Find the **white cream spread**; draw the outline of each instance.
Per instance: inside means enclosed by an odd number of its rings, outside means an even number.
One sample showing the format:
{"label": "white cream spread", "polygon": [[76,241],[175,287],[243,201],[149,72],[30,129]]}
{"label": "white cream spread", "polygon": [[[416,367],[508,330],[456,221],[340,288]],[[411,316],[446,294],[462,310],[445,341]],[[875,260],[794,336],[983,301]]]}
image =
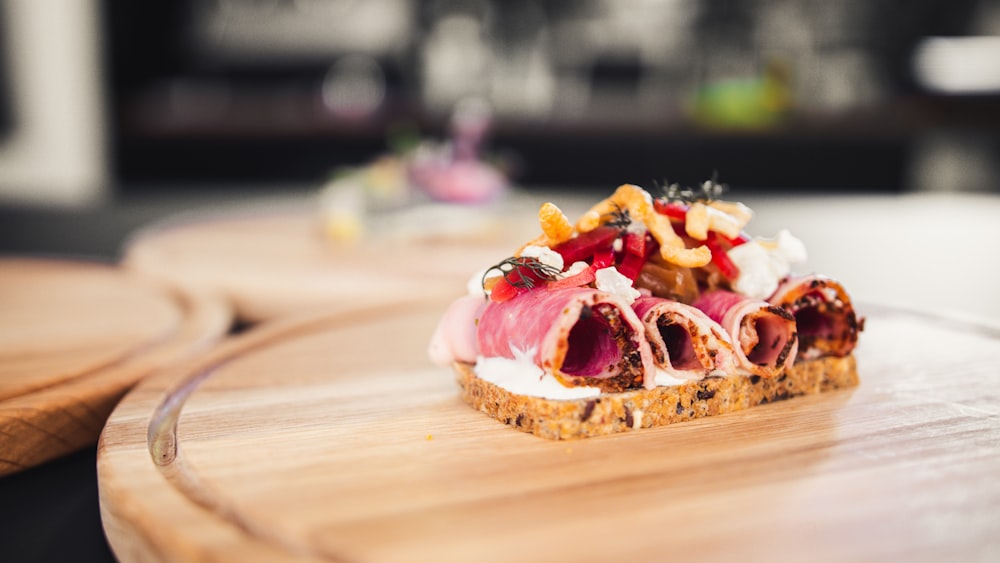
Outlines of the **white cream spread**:
{"label": "white cream spread", "polygon": [[734,290],[751,298],[764,299],[773,294],[782,278],[790,273],[792,263],[804,261],[807,256],[804,244],[786,230],[781,230],[775,240],[755,239],[735,247],[728,251],[728,256],[741,271],[733,286]]}
{"label": "white cream spread", "polygon": [[478,357],[474,369],[477,376],[515,394],[559,400],[568,400],[600,396],[601,392],[599,388],[586,386],[568,387],[563,385],[551,375],[546,373],[533,362],[534,350],[522,351],[514,349],[515,359],[497,357]]}
{"label": "white cream spread", "polygon": [[[515,349],[516,359],[497,357],[478,357],[474,369],[477,376],[515,394],[558,400],[569,400],[601,396],[600,388],[587,386],[569,387],[563,385],[551,375],[547,374],[531,360],[535,351],[523,352]],[[684,385],[692,380],[672,376],[662,369],[657,368],[655,383],[660,387]]]}
{"label": "white cream spread", "polygon": [[691,381],[691,380],[674,376],[661,368],[657,367],[655,371],[655,382],[658,387],[665,387],[682,385]]}

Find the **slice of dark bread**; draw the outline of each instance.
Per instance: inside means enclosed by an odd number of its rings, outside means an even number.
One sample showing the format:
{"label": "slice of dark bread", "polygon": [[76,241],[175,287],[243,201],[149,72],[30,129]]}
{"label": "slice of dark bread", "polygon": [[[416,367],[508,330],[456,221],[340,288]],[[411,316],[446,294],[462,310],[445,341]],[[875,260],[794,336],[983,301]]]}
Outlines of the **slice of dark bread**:
{"label": "slice of dark bread", "polygon": [[859,383],[854,355],[841,358],[831,357],[797,362],[781,376],[772,379],[739,375],[723,377],[711,377],[681,385],[603,394],[593,398],[566,400],[554,400],[515,394],[476,376],[472,364],[454,363],[462,398],[471,406],[512,427],[547,439],[560,440],[590,437],[664,425],[709,416],[737,411],[769,402],[855,386]]}

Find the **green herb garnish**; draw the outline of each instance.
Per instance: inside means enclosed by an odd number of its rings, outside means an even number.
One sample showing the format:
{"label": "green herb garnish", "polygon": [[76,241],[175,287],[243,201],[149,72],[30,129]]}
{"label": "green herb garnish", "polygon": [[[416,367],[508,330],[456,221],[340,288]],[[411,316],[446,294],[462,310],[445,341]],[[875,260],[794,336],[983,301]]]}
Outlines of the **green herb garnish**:
{"label": "green herb garnish", "polygon": [[712,177],[704,182],[699,186],[694,188],[690,187],[683,187],[677,183],[668,184],[662,187],[663,198],[672,203],[680,203],[689,205],[698,202],[708,203],[720,199],[722,195],[728,188],[726,185],[718,182],[718,176],[717,172],[713,172]]}
{"label": "green herb garnish", "polygon": [[557,279],[562,270],[544,263],[533,257],[510,257],[489,268],[483,274],[482,283],[485,292],[485,284],[488,274],[495,270],[499,270],[502,274],[505,281],[514,287],[530,289],[534,287],[536,279],[551,281]]}

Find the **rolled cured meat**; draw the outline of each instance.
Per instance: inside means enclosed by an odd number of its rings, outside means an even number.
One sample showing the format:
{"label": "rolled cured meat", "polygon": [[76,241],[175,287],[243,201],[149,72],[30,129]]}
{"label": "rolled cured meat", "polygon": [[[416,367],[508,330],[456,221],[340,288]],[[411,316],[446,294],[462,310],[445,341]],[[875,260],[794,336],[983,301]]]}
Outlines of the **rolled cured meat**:
{"label": "rolled cured meat", "polygon": [[476,321],[481,311],[486,306],[486,301],[483,296],[477,296],[468,295],[459,298],[452,302],[446,310],[435,329],[428,349],[430,360],[440,365],[446,365],[456,361],[468,363],[475,363],[478,355],[478,348],[476,332]]}
{"label": "rolled cured meat", "polygon": [[799,337],[799,358],[812,359],[827,356],[843,357],[851,353],[857,344],[858,334],[863,328],[863,322],[858,319],[849,296],[840,282],[824,276],[810,275],[785,278],[768,301],[790,313],[795,318]]}
{"label": "rolled cured meat", "polygon": [[700,379],[713,375],[726,375],[734,368],[735,354],[731,339],[721,325],[698,308],[673,300],[645,295],[637,299],[632,306],[643,323],[656,366],[672,377],[678,379]]}
{"label": "rolled cured meat", "polygon": [[752,374],[764,377],[776,377],[794,362],[798,345],[797,330],[794,317],[784,309],[761,300],[747,298],[734,292],[719,289],[703,293],[692,305],[706,313],[708,317],[720,323],[733,341],[738,367]]}
{"label": "rolled cured meat", "polygon": [[600,388],[604,392],[618,392],[629,389],[655,386],[655,369],[643,326],[629,304],[620,296],[585,287],[554,289],[543,288],[522,293],[504,302],[491,302],[484,308],[478,321],[477,342],[481,356],[511,358],[532,354],[535,364],[567,386],[587,385]]}

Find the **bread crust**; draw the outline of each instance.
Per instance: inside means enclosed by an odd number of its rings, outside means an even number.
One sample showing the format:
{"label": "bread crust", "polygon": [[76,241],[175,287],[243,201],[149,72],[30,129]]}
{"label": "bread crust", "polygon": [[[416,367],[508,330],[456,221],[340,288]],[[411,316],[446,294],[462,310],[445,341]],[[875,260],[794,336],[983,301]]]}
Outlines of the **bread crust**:
{"label": "bread crust", "polygon": [[681,385],[603,394],[594,398],[566,400],[554,400],[515,394],[476,376],[473,365],[465,363],[453,364],[463,400],[473,407],[519,430],[552,440],[578,439],[658,426],[741,410],[769,402],[856,386],[859,382],[854,355],[843,357],[829,357],[797,362],[781,376],[772,379],[739,375],[706,378]]}

